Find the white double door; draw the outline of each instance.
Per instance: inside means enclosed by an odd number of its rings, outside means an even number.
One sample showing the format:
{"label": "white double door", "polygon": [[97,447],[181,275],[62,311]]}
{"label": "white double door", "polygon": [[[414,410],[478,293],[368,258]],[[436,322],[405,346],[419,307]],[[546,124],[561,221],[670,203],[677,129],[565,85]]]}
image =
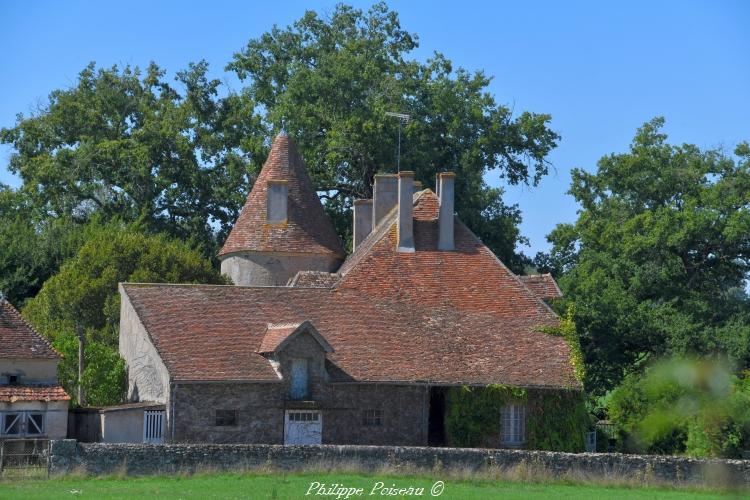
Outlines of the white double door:
{"label": "white double door", "polygon": [[284,444],[291,445],[308,445],[321,444],[322,440],[322,416],[320,411],[312,410],[286,410],[285,414],[284,431]]}

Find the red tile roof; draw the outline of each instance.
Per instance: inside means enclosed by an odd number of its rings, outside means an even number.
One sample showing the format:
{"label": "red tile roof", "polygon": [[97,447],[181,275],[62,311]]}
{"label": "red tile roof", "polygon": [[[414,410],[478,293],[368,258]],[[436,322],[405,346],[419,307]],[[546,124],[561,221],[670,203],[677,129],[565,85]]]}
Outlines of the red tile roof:
{"label": "red tile roof", "polygon": [[[303,161],[293,141],[285,134],[280,134],[275,139],[268,157],[258,177],[236,222],[219,254],[220,256],[241,251],[282,252],[320,254],[344,257],[345,253],[333,226],[325,212],[308,175]],[[288,184],[288,218],[286,223],[267,223],[267,184],[268,180],[286,180]]]}
{"label": "red tile roof", "polygon": [[562,338],[540,332],[541,326],[558,324],[558,317],[513,274],[458,220],[456,226],[456,252],[437,251],[437,198],[430,190],[415,194],[415,254],[395,252],[395,210],[390,213],[341,268],[341,279],[331,288],[210,286],[204,285],[123,284],[123,289],[133,305],[174,380],[278,380],[276,372],[258,350],[262,348],[269,323],[311,321],[336,352],[328,355],[333,381],[414,382],[449,384],[483,384],[498,383],[526,387],[580,387],[573,374],[569,347]]}
{"label": "red tile roof", "polygon": [[0,359],[58,359],[60,356],[55,349],[22,318],[19,312],[4,298],[0,298]]}
{"label": "red tile roof", "polygon": [[65,401],[70,400],[70,396],[66,393],[62,387],[58,386],[0,386],[0,402],[33,401]]}
{"label": "red tile roof", "polygon": [[521,281],[534,293],[543,300],[549,300],[562,297],[563,296],[562,292],[551,274],[547,273],[547,274],[520,276]]}

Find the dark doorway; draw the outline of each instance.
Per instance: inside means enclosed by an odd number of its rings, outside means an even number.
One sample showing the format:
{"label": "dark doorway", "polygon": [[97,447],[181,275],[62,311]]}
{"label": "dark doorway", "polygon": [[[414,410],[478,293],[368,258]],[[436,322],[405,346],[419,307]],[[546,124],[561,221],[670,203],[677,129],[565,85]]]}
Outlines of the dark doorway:
{"label": "dark doorway", "polygon": [[430,394],[428,430],[428,445],[438,447],[446,445],[444,420],[445,412],[445,391],[443,387],[430,387]]}

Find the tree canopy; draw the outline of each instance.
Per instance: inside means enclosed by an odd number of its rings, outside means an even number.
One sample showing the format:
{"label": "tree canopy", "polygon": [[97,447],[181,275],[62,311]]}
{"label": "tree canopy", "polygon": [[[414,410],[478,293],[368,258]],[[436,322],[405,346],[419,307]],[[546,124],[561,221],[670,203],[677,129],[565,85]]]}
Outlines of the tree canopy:
{"label": "tree canopy", "polygon": [[188,283],[225,284],[225,280],[201,254],[186,244],[163,235],[146,236],[140,230],[113,224],[90,229],[91,234],[84,245],[62,267],[58,273],[46,281],[40,292],[29,301],[23,312],[25,317],[63,353],[64,357],[59,369],[60,381],[72,396],[78,383],[77,336],[80,328],[84,333],[86,340],[86,367],[83,383],[89,404],[102,405],[119,403],[123,394],[124,365],[118,354],[120,299],[117,287],[119,282]]}
{"label": "tree canopy", "polygon": [[96,69],[93,63],[83,70],[72,88],[52,92],[46,105],[30,118],[19,115],[15,127],[0,130],[0,140],[13,146],[14,152],[7,167],[23,181],[20,194],[27,198],[31,216],[40,221],[63,217],[83,223],[95,215],[101,220],[119,220],[139,223],[146,230],[192,239],[206,248],[206,253],[211,254],[215,248],[214,224],[218,225],[220,239],[235,220],[247,191],[249,166],[255,156],[247,152],[257,150],[262,141],[252,104],[241,95],[233,94],[224,98],[218,98],[219,81],[206,78],[207,64],[201,61],[176,75],[181,91],[167,83],[164,78],[165,72],[153,63],[143,73],[135,67]]}
{"label": "tree canopy", "polygon": [[639,129],[627,153],[603,156],[595,173],[574,169],[571,193],[582,207],[576,223],[558,225],[548,238],[554,244],[549,258],[540,263],[558,275],[567,301],[575,303],[575,317],[587,366],[587,387],[598,395],[616,385],[628,371],[636,371],[651,358],[675,354],[727,355],[741,367],[750,367],[750,303],[744,289],[750,265],[750,147],[744,142],[735,151],[736,159],[717,150],[701,150],[693,145],[670,145],[661,130],[665,120],[656,118]]}
{"label": "tree canopy", "polygon": [[488,90],[490,78],[482,73],[453,68],[453,64],[438,52],[425,64],[409,58],[409,53],[419,45],[417,36],[402,29],[397,14],[380,2],[366,12],[341,4],[325,19],[310,10],[290,27],[276,28],[249,42],[228,66],[247,84],[246,91],[266,112],[262,120],[269,130],[282,124],[297,140],[317,187],[326,193],[323,198],[345,241],[351,231],[348,214],[353,197],[370,197],[373,177],[378,172],[395,172],[398,122],[386,112],[407,113],[411,118],[403,130],[401,168],[416,171],[417,179],[431,186],[438,171],[456,170],[456,209],[460,217],[509,265],[520,272],[522,266],[514,247],[521,238],[518,228],[520,213],[516,207],[503,204],[501,189],[489,188],[483,178],[489,171],[511,183],[537,183],[548,171],[547,155],[560,137],[548,128],[550,115],[524,112],[515,118],[508,107],[497,104]]}

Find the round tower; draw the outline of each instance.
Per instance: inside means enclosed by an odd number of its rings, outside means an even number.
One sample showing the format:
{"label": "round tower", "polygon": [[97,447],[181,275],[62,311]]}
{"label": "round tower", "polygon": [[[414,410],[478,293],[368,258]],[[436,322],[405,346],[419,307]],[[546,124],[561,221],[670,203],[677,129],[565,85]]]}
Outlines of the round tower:
{"label": "round tower", "polygon": [[236,285],[251,286],[283,286],[300,271],[314,271],[335,272],[344,260],[345,253],[333,226],[325,212],[307,173],[305,165],[293,141],[283,132],[275,138],[269,155],[255,183],[239,216],[218,256],[221,261],[221,272],[228,275]]}

